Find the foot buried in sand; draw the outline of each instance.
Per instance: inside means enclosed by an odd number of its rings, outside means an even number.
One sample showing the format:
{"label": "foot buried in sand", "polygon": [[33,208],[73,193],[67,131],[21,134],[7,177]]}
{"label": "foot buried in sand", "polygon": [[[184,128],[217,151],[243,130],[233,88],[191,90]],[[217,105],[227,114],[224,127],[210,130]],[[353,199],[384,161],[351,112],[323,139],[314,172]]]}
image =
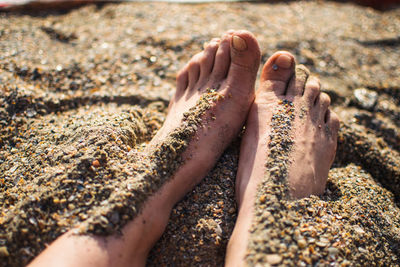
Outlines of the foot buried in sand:
{"label": "foot buried in sand", "polygon": [[[144,265],[149,251],[165,229],[172,207],[189,191],[201,181],[242,127],[254,98],[254,86],[260,59],[260,52],[258,44],[253,35],[245,31],[229,31],[219,39],[213,39],[202,52],[194,56],[177,76],[177,89],[169,107],[169,112],[164,124],[148,146],[142,167],[137,170],[137,175],[129,179],[121,190],[112,193],[108,200],[109,208],[105,207],[92,214],[79,230],[83,235],[77,235],[71,231],[58,238],[32,264],[44,265],[54,261],[67,263],[74,266],[85,265],[103,266],[109,263],[114,266],[136,265]],[[112,225],[112,215],[118,212],[121,219],[118,224]],[[86,232],[110,236],[87,235]],[[120,231],[122,237],[115,232]]]}
{"label": "foot buried in sand", "polygon": [[[173,200],[174,204],[200,181],[214,165],[219,157],[243,126],[250,106],[254,99],[254,85],[260,59],[260,51],[256,40],[250,33],[243,31],[229,31],[220,39],[212,39],[203,52],[196,54],[180,72],[177,76],[177,91],[170,103],[168,115],[163,126],[151,142],[149,146],[150,151],[155,148],[158,158],[173,155],[174,159],[164,163],[173,164],[178,158],[181,166],[178,173],[173,173],[174,184],[174,191],[179,190],[178,199]],[[168,149],[164,148],[169,142],[174,142]]]}
{"label": "foot buried in sand", "polygon": [[281,231],[291,226],[285,224],[285,220],[294,215],[285,208],[292,199],[323,193],[329,169],[333,161],[336,149],[337,134],[339,123],[337,115],[329,110],[330,98],[325,93],[321,93],[318,79],[310,76],[308,70],[303,66],[295,66],[294,57],[286,52],[278,52],[271,57],[264,66],[262,71],[260,85],[247,120],[246,129],[242,141],[236,185],[236,195],[239,208],[239,213],[234,231],[229,242],[226,260],[227,266],[253,265],[257,262],[261,263],[278,264],[283,260],[279,246],[263,244],[261,240],[268,240],[279,236]]}

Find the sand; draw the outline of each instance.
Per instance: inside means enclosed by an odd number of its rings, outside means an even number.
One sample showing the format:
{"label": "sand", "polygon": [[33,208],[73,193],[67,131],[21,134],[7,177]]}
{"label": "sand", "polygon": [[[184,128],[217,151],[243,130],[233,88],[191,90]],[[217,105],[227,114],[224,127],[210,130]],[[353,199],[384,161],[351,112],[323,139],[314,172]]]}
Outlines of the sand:
{"label": "sand", "polygon": [[[290,51],[322,81],[323,89],[331,96],[333,108],[342,119],[336,159],[330,172],[327,190],[323,196],[285,202],[279,216],[281,223],[268,234],[258,240],[252,263],[331,264],[363,265],[369,263],[396,265],[400,263],[399,211],[400,181],[399,157],[400,97],[399,52],[400,10],[382,12],[349,4],[311,1],[297,3],[184,5],[157,3],[90,5],[62,13],[45,14],[0,13],[0,204],[0,266],[21,266],[28,262],[56,238],[77,223],[95,215],[100,230],[95,232],[105,234],[118,229],[141,208],[122,206],[123,214],[113,212],[110,195],[116,195],[115,188],[123,195],[131,188],[127,182],[138,169],[151,170],[150,166],[140,168],[144,149],[164,120],[169,99],[174,93],[174,74],[196,53],[202,49],[203,43],[231,28],[244,28],[254,32],[261,45],[264,61],[275,51],[281,49]],[[224,261],[225,248],[236,219],[234,184],[239,152],[238,139],[224,153],[215,167],[202,182],[175,207],[165,233],[153,249],[148,260],[148,266],[222,266]],[[141,198],[130,197],[140,204],[151,190],[138,192]]]}

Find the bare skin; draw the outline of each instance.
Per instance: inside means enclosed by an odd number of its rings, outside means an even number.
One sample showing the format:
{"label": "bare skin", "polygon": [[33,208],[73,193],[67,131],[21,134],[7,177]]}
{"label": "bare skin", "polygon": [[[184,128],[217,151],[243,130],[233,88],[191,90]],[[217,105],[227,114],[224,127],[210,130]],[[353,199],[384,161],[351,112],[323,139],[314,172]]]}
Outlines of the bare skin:
{"label": "bare skin", "polygon": [[328,95],[320,92],[320,85],[317,78],[309,76],[308,70],[304,69],[295,75],[295,62],[292,54],[285,52],[276,52],[267,62],[264,66],[261,75],[260,86],[256,93],[256,97],[248,116],[246,126],[246,131],[242,140],[238,171],[236,181],[236,197],[239,208],[239,212],[235,227],[228,245],[226,260],[226,266],[243,266],[248,242],[249,231],[252,221],[255,199],[258,187],[262,180],[266,171],[265,163],[268,157],[268,148],[271,118],[278,105],[279,101],[286,99],[294,102],[295,110],[295,118],[293,130],[294,147],[289,156],[291,164],[288,170],[288,182],[290,189],[290,193],[293,197],[298,198],[320,194],[324,191],[329,170],[335,155],[339,120],[336,114],[329,110],[330,100]]}
{"label": "bare skin", "polygon": [[54,242],[32,262],[30,266],[144,266],[149,251],[164,231],[173,206],[189,191],[201,181],[242,127],[254,98],[254,85],[260,60],[260,52],[258,44],[253,35],[245,31],[229,31],[220,39],[213,39],[207,46],[204,51],[194,56],[177,76],[177,88],[176,93],[170,103],[169,112],[163,127],[159,131],[150,144],[150,149],[155,146],[180,124],[184,113],[194,106],[201,96],[210,88],[215,89],[223,96],[223,100],[219,102],[205,114],[204,127],[200,127],[184,155],[185,163],[174,175],[170,182],[166,183],[157,194],[152,197],[146,202],[140,215],[124,227],[121,236],[102,237],[85,235],[75,235],[71,230],[63,235]]}

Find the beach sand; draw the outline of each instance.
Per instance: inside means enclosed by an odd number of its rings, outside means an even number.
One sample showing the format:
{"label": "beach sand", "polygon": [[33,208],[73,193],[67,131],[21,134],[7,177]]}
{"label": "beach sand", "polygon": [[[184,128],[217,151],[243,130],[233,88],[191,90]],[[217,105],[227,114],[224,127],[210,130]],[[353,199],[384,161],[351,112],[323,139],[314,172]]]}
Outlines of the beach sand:
{"label": "beach sand", "polygon": [[[159,157],[150,160],[142,155],[147,143],[161,126],[166,114],[169,99],[174,93],[175,74],[193,55],[201,50],[204,43],[230,29],[246,29],[257,35],[263,54],[263,62],[277,50],[287,50],[322,80],[322,90],[331,95],[333,108],[342,120],[336,159],[330,172],[326,194],[296,201],[259,198],[262,204],[274,202],[270,214],[263,212],[257,213],[258,229],[252,228],[252,232],[263,233],[251,240],[247,259],[250,264],[337,265],[360,265],[371,264],[393,266],[400,264],[400,75],[400,9],[383,12],[350,4],[317,1],[269,4],[234,3],[193,5],[158,3],[138,3],[89,5],[63,13],[1,13],[0,19],[0,266],[21,266],[27,263],[56,238],[81,221],[90,220],[83,231],[105,234],[117,231],[140,210],[141,203],[169,178],[168,172],[179,166],[179,150],[175,158],[164,159],[174,163],[161,170],[154,167]],[[205,179],[175,207],[165,233],[154,247],[147,262],[148,266],[223,266],[226,245],[235,223],[237,210],[234,198],[234,186],[239,154],[240,136],[224,153]],[[150,171],[167,172],[153,183],[145,183]],[[190,133],[178,143],[184,148],[185,138],[190,138]]]}

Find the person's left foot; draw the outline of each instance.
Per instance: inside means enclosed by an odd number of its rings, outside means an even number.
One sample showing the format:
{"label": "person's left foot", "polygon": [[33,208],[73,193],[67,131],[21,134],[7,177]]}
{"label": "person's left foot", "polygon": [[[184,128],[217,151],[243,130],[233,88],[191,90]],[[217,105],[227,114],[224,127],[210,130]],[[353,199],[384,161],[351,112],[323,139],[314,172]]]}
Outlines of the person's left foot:
{"label": "person's left foot", "polygon": [[[139,242],[140,247],[134,249],[143,251],[145,256],[164,231],[173,207],[188,192],[203,179],[216,162],[224,150],[238,134],[242,128],[255,95],[254,87],[260,60],[260,52],[258,44],[254,36],[246,31],[229,31],[219,39],[213,39],[202,52],[194,56],[182,70],[177,74],[177,87],[175,95],[170,103],[168,114],[163,126],[152,140],[148,146],[149,151],[156,150],[178,130],[178,135],[187,128],[196,129],[194,134],[188,141],[179,139],[177,143],[188,142],[182,156],[182,164],[162,186],[163,187],[146,201],[142,213],[127,226],[126,236],[142,236]],[[187,122],[187,117],[197,117],[198,124],[183,126]],[[200,115],[193,111],[203,105],[209,106]],[[169,156],[159,152],[162,157]],[[138,233],[137,228],[142,230]]]}
{"label": "person's left foot", "polygon": [[190,142],[183,156],[184,164],[173,178],[175,200],[171,200],[174,204],[198,183],[214,165],[224,150],[237,135],[245,122],[250,106],[254,99],[254,86],[260,60],[260,51],[257,41],[251,33],[244,31],[229,31],[219,39],[213,39],[202,52],[195,55],[177,75],[177,87],[175,95],[170,102],[168,114],[163,126],[149,144],[150,149],[162,143],[171,132],[182,124],[184,116],[203,97],[215,92],[218,99],[202,116],[202,120],[194,137]]}

